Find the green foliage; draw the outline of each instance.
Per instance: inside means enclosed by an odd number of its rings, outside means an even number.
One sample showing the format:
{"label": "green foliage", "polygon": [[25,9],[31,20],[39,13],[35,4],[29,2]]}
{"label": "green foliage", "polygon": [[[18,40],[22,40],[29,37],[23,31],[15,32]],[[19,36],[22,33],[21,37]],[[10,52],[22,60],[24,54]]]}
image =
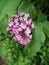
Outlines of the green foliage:
{"label": "green foliage", "polygon": [[6,21],[8,21],[7,17],[3,19],[2,19],[0,23],[0,27],[3,33],[6,34],[7,34],[7,30],[8,22]]}
{"label": "green foliage", "polygon": [[40,11],[39,10],[37,14],[38,16],[38,21],[41,21],[42,22],[47,20],[47,16]]}
{"label": "green foliage", "polygon": [[31,58],[33,57],[33,55],[34,57],[37,52],[38,52],[42,45],[41,42],[37,41],[38,42],[33,42],[35,43],[31,46],[32,47],[28,49],[28,58],[32,57]]}
{"label": "green foliage", "polygon": [[30,14],[30,17],[34,17],[32,18],[36,17],[36,10],[33,4],[31,4],[28,0],[24,0],[19,7],[18,10],[19,13],[24,12],[26,12]]}
{"label": "green foliage", "polygon": [[1,0],[0,3],[1,7],[0,5],[0,15],[1,13],[1,12],[5,6],[7,2],[7,0]]}
{"label": "green foliage", "polygon": [[44,21],[43,23],[44,29],[44,31],[49,38],[49,22],[48,21]]}
{"label": "green foliage", "polygon": [[0,16],[0,20],[7,15],[9,15],[13,13],[14,11],[14,9],[15,11],[18,6],[21,0],[8,0],[5,6],[2,10]]}
{"label": "green foliage", "polygon": [[[49,3],[48,2],[43,0],[44,1],[40,0],[0,0],[0,56],[4,58],[5,57],[9,58],[8,59],[7,65],[48,65],[49,61],[48,62],[49,56],[49,21],[47,20],[47,16],[40,11],[43,11],[39,9],[42,8],[43,8],[44,4],[46,6],[45,2],[46,4],[46,2]],[[8,21],[10,17],[12,17],[13,14],[18,13],[22,13],[20,12],[25,12],[30,14],[30,17],[32,17],[35,27],[32,31],[32,38],[30,43],[25,46],[20,45],[18,42],[14,42],[12,38],[14,38],[12,37],[14,36],[7,32],[7,29],[6,29],[8,25]],[[46,5],[48,6],[48,4]]]}
{"label": "green foliage", "polygon": [[45,39],[45,35],[43,31],[43,24],[40,22],[39,22],[35,24],[35,39],[36,41],[40,41],[40,42],[44,43]]}
{"label": "green foliage", "polygon": [[8,52],[7,51],[8,47],[8,43],[7,40],[2,40],[4,41],[0,41],[0,56],[1,54],[4,58],[6,56]]}

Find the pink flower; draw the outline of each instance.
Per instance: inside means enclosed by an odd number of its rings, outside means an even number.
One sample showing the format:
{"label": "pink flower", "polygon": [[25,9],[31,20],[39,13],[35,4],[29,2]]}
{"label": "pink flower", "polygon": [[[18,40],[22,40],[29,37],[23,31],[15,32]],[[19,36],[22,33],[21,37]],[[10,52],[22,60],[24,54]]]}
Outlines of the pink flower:
{"label": "pink flower", "polygon": [[20,44],[25,45],[30,42],[30,41],[32,37],[31,31],[34,27],[34,24],[31,18],[29,18],[29,14],[25,13],[22,13],[18,14],[14,14],[12,19],[9,20],[9,25],[8,23],[7,31],[8,31],[12,34],[14,34],[14,38],[13,36],[14,41],[18,41]]}

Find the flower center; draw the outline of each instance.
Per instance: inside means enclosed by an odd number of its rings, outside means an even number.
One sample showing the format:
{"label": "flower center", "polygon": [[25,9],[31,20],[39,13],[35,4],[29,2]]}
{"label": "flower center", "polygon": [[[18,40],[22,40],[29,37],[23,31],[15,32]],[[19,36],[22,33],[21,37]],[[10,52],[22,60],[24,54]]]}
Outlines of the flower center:
{"label": "flower center", "polygon": [[22,31],[18,34],[20,34],[22,38],[26,38],[26,36],[24,32],[25,31]]}

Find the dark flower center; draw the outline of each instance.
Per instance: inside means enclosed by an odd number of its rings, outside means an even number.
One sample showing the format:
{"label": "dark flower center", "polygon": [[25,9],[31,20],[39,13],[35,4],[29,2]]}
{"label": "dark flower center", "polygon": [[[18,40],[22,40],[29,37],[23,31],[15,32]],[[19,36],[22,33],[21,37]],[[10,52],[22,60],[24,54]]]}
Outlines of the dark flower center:
{"label": "dark flower center", "polygon": [[18,34],[20,34],[22,38],[26,38],[26,36],[24,32],[25,31],[22,31]]}

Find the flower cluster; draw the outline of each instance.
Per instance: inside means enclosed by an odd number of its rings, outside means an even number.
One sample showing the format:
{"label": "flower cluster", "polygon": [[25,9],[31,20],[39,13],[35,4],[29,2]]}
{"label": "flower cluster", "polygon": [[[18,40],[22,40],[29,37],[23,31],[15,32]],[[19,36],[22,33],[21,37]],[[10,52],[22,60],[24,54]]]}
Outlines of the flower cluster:
{"label": "flower cluster", "polygon": [[18,41],[20,44],[25,45],[30,42],[30,40],[32,37],[31,31],[34,27],[34,24],[31,18],[29,18],[29,14],[25,13],[21,13],[19,14],[15,14],[14,13],[13,18],[9,19],[9,23],[7,29],[11,34],[14,34],[14,38],[13,36],[14,41]]}

